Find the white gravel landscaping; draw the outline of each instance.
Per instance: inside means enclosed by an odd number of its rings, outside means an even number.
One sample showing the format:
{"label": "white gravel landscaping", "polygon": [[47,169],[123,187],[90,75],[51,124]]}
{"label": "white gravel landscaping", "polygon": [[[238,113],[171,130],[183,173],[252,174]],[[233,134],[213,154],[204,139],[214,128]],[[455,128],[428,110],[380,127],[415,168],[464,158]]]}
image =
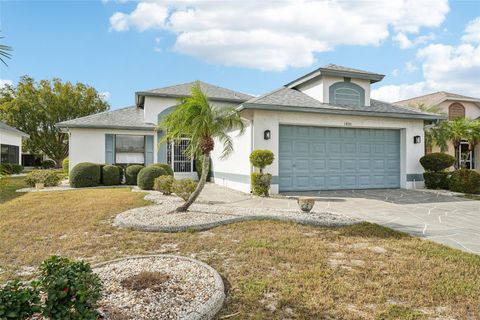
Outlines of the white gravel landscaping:
{"label": "white gravel landscaping", "polygon": [[155,205],[132,209],[117,215],[114,221],[114,225],[118,227],[138,229],[144,231],[178,232],[189,230],[204,230],[225,224],[242,221],[255,220],[267,220],[267,219],[296,222],[296,223],[320,226],[341,226],[357,223],[360,221],[341,215],[328,212],[316,212],[315,209],[310,213],[302,213],[298,208],[286,209],[255,207],[230,206],[219,204],[194,203],[187,212],[181,214],[173,211],[184,202],[175,196],[165,196],[158,192],[152,192],[148,193],[144,198],[155,203]]}
{"label": "white gravel landscaping", "polygon": [[[95,267],[94,272],[99,275],[104,287],[103,298],[99,301],[100,309],[107,319],[113,320],[116,316],[109,316],[114,312],[121,315],[121,319],[143,320],[158,319],[184,319],[188,320],[201,319],[212,319],[221,308],[225,298],[223,281],[218,273],[211,267],[195,259],[172,255],[158,255],[156,256],[145,256],[125,258],[104,263]],[[168,279],[162,283],[159,290],[153,290],[149,288],[141,290],[135,290],[123,287],[122,280],[146,272],[158,272],[168,275]]]}

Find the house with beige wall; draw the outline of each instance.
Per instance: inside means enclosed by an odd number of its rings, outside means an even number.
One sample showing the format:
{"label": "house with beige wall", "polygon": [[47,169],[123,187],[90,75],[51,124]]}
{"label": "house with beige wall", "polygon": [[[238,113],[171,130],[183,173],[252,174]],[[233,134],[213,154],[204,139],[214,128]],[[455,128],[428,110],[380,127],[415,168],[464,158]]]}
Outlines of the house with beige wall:
{"label": "house with beige wall", "polygon": [[331,64],[312,71],[270,92],[257,97],[203,82],[195,82],[136,92],[134,105],[60,123],[56,125],[69,133],[70,167],[85,161],[101,163],[134,164],[169,163],[178,177],[196,177],[194,161],[183,154],[189,143],[188,137],[179,141],[160,142],[164,134],[158,126],[164,116],[175,110],[180,98],[189,96],[193,85],[198,83],[214,107],[233,106],[240,113],[245,125],[245,131],[241,136],[238,131],[229,132],[235,147],[233,154],[223,160],[220,156],[221,148],[216,140],[217,147],[212,153],[212,175],[214,183],[250,193],[250,174],[254,169],[249,162],[249,154],[256,149],[268,149],[273,151],[275,158],[274,163],[265,170],[273,175],[271,193],[298,191],[352,189],[407,188],[421,187],[423,183],[423,170],[418,161],[424,153],[424,122],[439,120],[442,116],[376,100],[370,97],[371,85],[382,80],[385,75]]}
{"label": "house with beige wall", "polygon": [[[433,108],[440,113],[445,115],[450,120],[454,120],[458,118],[466,118],[471,120],[480,119],[480,98],[475,98],[447,92],[441,91],[409,99],[396,102],[397,104],[409,107],[415,108],[421,105],[428,108]],[[475,145],[473,150],[469,150],[469,142],[465,140],[461,142],[460,148],[455,149],[452,143],[449,143],[447,153],[455,157],[459,167],[465,167],[471,169],[480,169],[480,144]],[[426,152],[440,152],[439,146],[426,146]]]}

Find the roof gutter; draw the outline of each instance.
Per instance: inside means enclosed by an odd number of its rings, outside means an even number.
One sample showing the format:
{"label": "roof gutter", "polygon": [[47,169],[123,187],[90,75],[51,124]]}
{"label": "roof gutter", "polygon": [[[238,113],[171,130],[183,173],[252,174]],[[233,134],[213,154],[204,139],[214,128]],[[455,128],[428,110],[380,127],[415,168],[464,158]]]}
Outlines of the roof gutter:
{"label": "roof gutter", "polygon": [[[160,97],[173,98],[179,99],[187,97],[186,95],[168,94],[160,93],[156,93],[141,91],[135,93],[137,107],[143,107],[144,100],[146,96]],[[241,103],[247,101],[246,99],[234,99],[224,98],[212,97],[208,97],[208,100],[220,102],[224,102]]]}

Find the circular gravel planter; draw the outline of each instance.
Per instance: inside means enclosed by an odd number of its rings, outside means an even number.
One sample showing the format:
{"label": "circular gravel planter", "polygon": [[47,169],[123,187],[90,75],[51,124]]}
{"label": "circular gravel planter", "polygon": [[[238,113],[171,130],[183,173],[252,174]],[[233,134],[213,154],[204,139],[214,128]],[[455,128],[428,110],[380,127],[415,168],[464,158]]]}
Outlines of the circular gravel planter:
{"label": "circular gravel planter", "polygon": [[[104,296],[99,303],[100,309],[105,315],[105,319],[184,319],[188,320],[201,319],[212,319],[221,308],[225,298],[223,281],[218,273],[210,266],[197,260],[185,257],[173,255],[157,255],[153,256],[137,256],[105,262],[94,267],[94,272],[98,274],[104,286]],[[146,273],[161,275],[162,279],[157,285],[144,288],[133,287],[125,285],[132,279]]]}

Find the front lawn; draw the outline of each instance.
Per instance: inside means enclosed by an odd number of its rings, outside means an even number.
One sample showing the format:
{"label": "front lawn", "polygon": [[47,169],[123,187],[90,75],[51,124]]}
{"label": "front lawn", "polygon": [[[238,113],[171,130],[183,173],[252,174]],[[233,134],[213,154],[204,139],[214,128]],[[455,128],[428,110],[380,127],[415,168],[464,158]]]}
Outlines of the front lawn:
{"label": "front lawn", "polygon": [[96,262],[129,255],[170,253],[196,257],[217,269],[223,277],[228,290],[227,302],[219,316],[231,319],[397,319],[460,318],[479,318],[480,274],[480,257],[408,236],[377,225],[365,224],[333,229],[312,227],[280,222],[244,222],[216,228],[209,231],[171,234],[151,233],[117,229],[111,226],[111,219],[118,213],[130,208],[147,205],[142,193],[131,192],[127,189],[98,189],[58,192],[29,193],[17,198],[3,196],[4,190],[10,190],[13,186],[2,190],[3,203],[0,203],[0,280],[11,279],[16,271],[27,276],[31,268],[50,255],[56,254]]}

